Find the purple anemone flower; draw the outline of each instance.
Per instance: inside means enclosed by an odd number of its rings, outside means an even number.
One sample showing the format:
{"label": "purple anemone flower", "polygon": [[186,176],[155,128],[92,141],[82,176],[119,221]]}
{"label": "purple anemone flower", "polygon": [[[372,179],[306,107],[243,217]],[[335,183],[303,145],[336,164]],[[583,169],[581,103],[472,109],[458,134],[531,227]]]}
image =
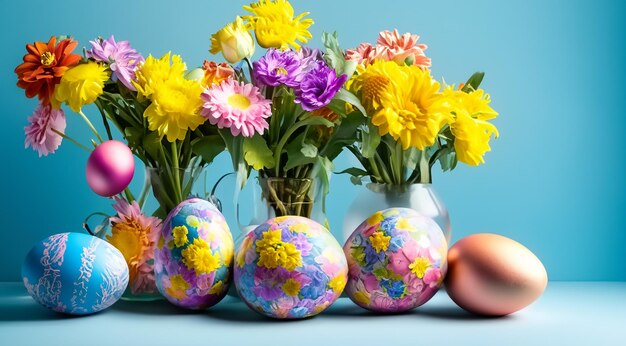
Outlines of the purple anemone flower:
{"label": "purple anemone flower", "polygon": [[113,73],[113,80],[120,80],[129,90],[136,91],[136,89],[131,82],[135,77],[135,71],[139,63],[144,61],[144,58],[135,50],[131,48],[128,41],[124,41],[116,42],[113,35],[109,39],[105,40],[101,38],[91,41],[92,49],[87,51],[87,57],[94,59],[96,61],[107,63]]}
{"label": "purple anemone flower", "polygon": [[315,111],[329,104],[332,99],[341,88],[347,79],[347,75],[343,74],[337,78],[335,70],[329,67],[322,61],[316,61],[313,66],[302,78],[299,88],[296,89],[296,97],[295,102],[301,104],[302,108],[307,111]]}
{"label": "purple anemone flower", "polygon": [[269,49],[264,56],[257,61],[253,63],[253,68],[255,80],[267,86],[272,86],[285,85],[291,87],[298,87],[302,78],[302,63],[300,55],[296,52],[289,50],[282,51],[275,49]]}

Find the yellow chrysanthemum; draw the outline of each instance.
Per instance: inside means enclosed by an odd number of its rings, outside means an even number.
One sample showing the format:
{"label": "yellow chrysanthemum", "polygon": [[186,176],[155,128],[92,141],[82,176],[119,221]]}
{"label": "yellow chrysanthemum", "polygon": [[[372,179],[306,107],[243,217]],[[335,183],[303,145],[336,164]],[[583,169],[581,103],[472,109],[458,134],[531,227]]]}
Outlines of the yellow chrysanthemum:
{"label": "yellow chrysanthemum", "polygon": [[391,236],[385,236],[383,232],[377,231],[370,236],[369,237],[370,243],[371,241],[372,246],[376,251],[378,253],[382,251],[386,251],[388,248]]}
{"label": "yellow chrysanthemum", "polygon": [[288,278],[283,284],[281,287],[284,293],[290,296],[294,296],[298,295],[299,292],[301,287],[300,288],[300,283],[291,278]]}
{"label": "yellow chrysanthemum", "polygon": [[440,95],[440,84],[432,79],[428,70],[423,70],[413,65],[411,66],[399,66],[399,68],[406,72],[406,79],[392,79],[380,98],[381,109],[372,116],[372,123],[377,126],[381,135],[390,134],[395,140],[399,139],[404,150],[413,147],[421,150],[433,144],[440,130],[450,118],[450,113],[437,112],[431,108]]}
{"label": "yellow chrysanthemum", "polygon": [[418,278],[422,279],[424,277],[425,273],[430,266],[431,266],[430,261],[428,258],[422,257],[417,257],[410,265],[409,263],[409,268],[413,274],[415,274]]}
{"label": "yellow chrysanthemum", "polygon": [[200,96],[203,91],[202,86],[196,81],[184,79],[184,74],[186,67],[179,55],[173,55],[170,62],[170,52],[159,59],[149,56],[143,64],[136,71],[137,82],[133,82],[139,93],[152,101],[149,107],[145,110],[144,115],[148,120],[150,131],[157,131],[161,138],[166,136],[168,141],[184,140],[188,129],[194,130],[206,120],[200,115],[199,111],[203,102]]}
{"label": "yellow chrysanthemum", "polygon": [[453,115],[453,120],[450,122],[451,130],[455,138],[454,142],[455,150],[458,160],[472,166],[474,166],[484,163],[484,154],[490,150],[489,142],[493,133],[496,139],[499,135],[497,128],[487,121],[498,117],[498,113],[489,106],[490,100],[489,96],[481,89],[468,93],[448,87],[446,88],[434,107],[442,112],[448,112]]}
{"label": "yellow chrysanthemum", "polygon": [[254,30],[256,39],[260,46],[264,48],[276,48],[287,49],[289,45],[299,50],[300,45],[297,41],[305,44],[312,36],[308,29],[314,22],[310,18],[304,19],[310,12],[303,12],[294,18],[294,11],[290,3],[285,0],[261,0],[261,1],[242,7],[253,14],[242,18],[247,22],[249,29]]}
{"label": "yellow chrysanthemum", "polygon": [[171,55],[171,52],[168,52],[159,59],[154,58],[151,54],[146,59],[138,68],[135,72],[135,77],[136,81],[133,81],[133,84],[136,88],[139,94],[149,98],[157,86],[165,81],[172,79],[183,78],[186,70],[186,64],[184,63],[179,55]]}
{"label": "yellow chrysanthemum", "polygon": [[331,279],[328,283],[328,287],[332,289],[333,291],[338,293],[343,291],[345,287],[346,283],[346,279],[343,275],[339,275]]}
{"label": "yellow chrysanthemum", "polygon": [[464,110],[459,110],[455,116],[455,120],[450,127],[455,137],[454,144],[455,150],[458,160],[472,166],[476,166],[484,162],[484,154],[490,150],[489,142],[493,133],[497,139],[499,134],[495,126],[486,121],[473,118]]}
{"label": "yellow chrysanthemum", "polygon": [[188,230],[186,226],[182,225],[183,226],[178,226],[174,227],[172,231],[174,240],[174,245],[177,247],[181,247],[188,243],[188,238]]}
{"label": "yellow chrysanthemum", "polygon": [[254,54],[255,46],[254,41],[241,17],[238,16],[234,22],[228,24],[211,36],[211,45],[210,54],[216,54],[222,51],[222,54],[227,61],[233,64],[238,62],[245,58],[249,58]]}
{"label": "yellow chrysanthemum", "polygon": [[357,69],[357,73],[351,80],[348,86],[349,90],[357,95],[366,109],[368,113],[373,114],[380,109],[380,102],[382,97],[385,93],[389,85],[393,82],[402,84],[407,78],[407,72],[396,63],[392,61],[379,60],[365,67],[361,65]]}
{"label": "yellow chrysanthemum", "polygon": [[200,125],[205,122],[206,119],[200,115],[199,110],[203,103],[200,97],[203,89],[199,83],[181,78],[169,80],[161,84],[156,88],[151,96],[152,104],[144,111],[144,115],[148,120],[150,131],[157,131],[160,137],[166,136],[168,141],[173,142],[177,140],[184,140],[188,129],[194,130]]}
{"label": "yellow chrysanthemum", "polygon": [[54,93],[54,98],[59,102],[66,102],[73,111],[79,112],[84,105],[93,103],[103,92],[104,82],[109,79],[109,74],[106,70],[106,67],[95,62],[91,61],[89,63],[76,65],[65,72],[60,82],[56,87]]}
{"label": "yellow chrysanthemum", "polygon": [[186,291],[190,286],[188,282],[179,274],[170,277],[170,287],[167,287],[166,290],[167,293],[170,297],[181,300],[187,297]]}
{"label": "yellow chrysanthemum", "polygon": [[207,242],[200,238],[195,238],[192,244],[182,250],[183,262],[189,269],[193,269],[198,275],[201,274],[210,273],[216,270],[220,267],[220,254],[212,252]]}
{"label": "yellow chrysanthemum", "polygon": [[300,251],[291,243],[286,243],[281,240],[281,230],[269,230],[263,233],[263,238],[256,241],[256,250],[259,254],[258,265],[268,268],[273,268],[282,267],[290,271],[294,270],[297,267],[302,265],[302,259]]}

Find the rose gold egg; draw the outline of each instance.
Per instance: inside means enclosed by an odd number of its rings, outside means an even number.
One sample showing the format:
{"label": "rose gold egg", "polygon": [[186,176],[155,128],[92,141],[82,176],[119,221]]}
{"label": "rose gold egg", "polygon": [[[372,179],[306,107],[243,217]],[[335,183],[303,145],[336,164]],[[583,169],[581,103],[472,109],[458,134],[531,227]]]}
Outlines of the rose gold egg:
{"label": "rose gold egg", "polygon": [[448,252],[448,271],[445,280],[446,291],[453,301],[467,311],[478,314],[496,316],[508,315],[528,306],[540,296],[546,287],[548,278],[545,268],[538,258],[528,249],[514,240],[495,234],[476,234],[464,238],[455,243]]}

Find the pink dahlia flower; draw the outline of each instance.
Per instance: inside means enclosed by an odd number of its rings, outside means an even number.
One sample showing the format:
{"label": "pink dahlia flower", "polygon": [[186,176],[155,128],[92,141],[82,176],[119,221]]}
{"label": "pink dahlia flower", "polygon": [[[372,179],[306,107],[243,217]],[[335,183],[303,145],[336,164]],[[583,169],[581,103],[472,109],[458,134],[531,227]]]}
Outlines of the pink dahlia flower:
{"label": "pink dahlia flower", "polygon": [[39,104],[33,114],[28,119],[30,124],[24,127],[26,137],[25,140],[25,148],[31,147],[39,153],[39,156],[46,156],[50,153],[54,153],[60,145],[62,141],[62,136],[52,130],[64,133],[66,126],[66,119],[62,109],[54,109],[49,105],[45,105]]}
{"label": "pink dahlia flower", "polygon": [[405,33],[401,36],[396,28],[393,32],[387,31],[380,32],[377,42],[377,47],[383,48],[378,53],[379,57],[389,61],[394,61],[398,63],[402,63],[408,59],[415,65],[422,68],[426,68],[431,66],[431,59],[426,57],[424,52],[427,48],[427,46],[423,44],[416,44],[420,36],[409,33]]}
{"label": "pink dahlia flower", "polygon": [[269,126],[265,119],[271,116],[271,101],[264,98],[261,94],[259,89],[253,85],[228,79],[218,85],[206,90],[202,95],[204,102],[201,113],[204,117],[208,119],[212,125],[216,125],[220,128],[229,128],[231,132],[234,136],[242,135],[246,137],[252,137],[256,133],[262,134]]}

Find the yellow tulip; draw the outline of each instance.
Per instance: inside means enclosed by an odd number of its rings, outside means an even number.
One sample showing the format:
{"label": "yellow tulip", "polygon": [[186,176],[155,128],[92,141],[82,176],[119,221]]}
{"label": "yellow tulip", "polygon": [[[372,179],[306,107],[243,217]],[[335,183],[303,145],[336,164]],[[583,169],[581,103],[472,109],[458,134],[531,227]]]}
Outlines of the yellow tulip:
{"label": "yellow tulip", "polygon": [[253,38],[247,29],[241,17],[237,17],[235,21],[228,24],[217,32],[211,36],[211,47],[210,51],[212,54],[216,54],[221,51],[225,59],[232,64],[236,63],[245,58],[248,58],[252,56],[254,52],[255,46]]}

